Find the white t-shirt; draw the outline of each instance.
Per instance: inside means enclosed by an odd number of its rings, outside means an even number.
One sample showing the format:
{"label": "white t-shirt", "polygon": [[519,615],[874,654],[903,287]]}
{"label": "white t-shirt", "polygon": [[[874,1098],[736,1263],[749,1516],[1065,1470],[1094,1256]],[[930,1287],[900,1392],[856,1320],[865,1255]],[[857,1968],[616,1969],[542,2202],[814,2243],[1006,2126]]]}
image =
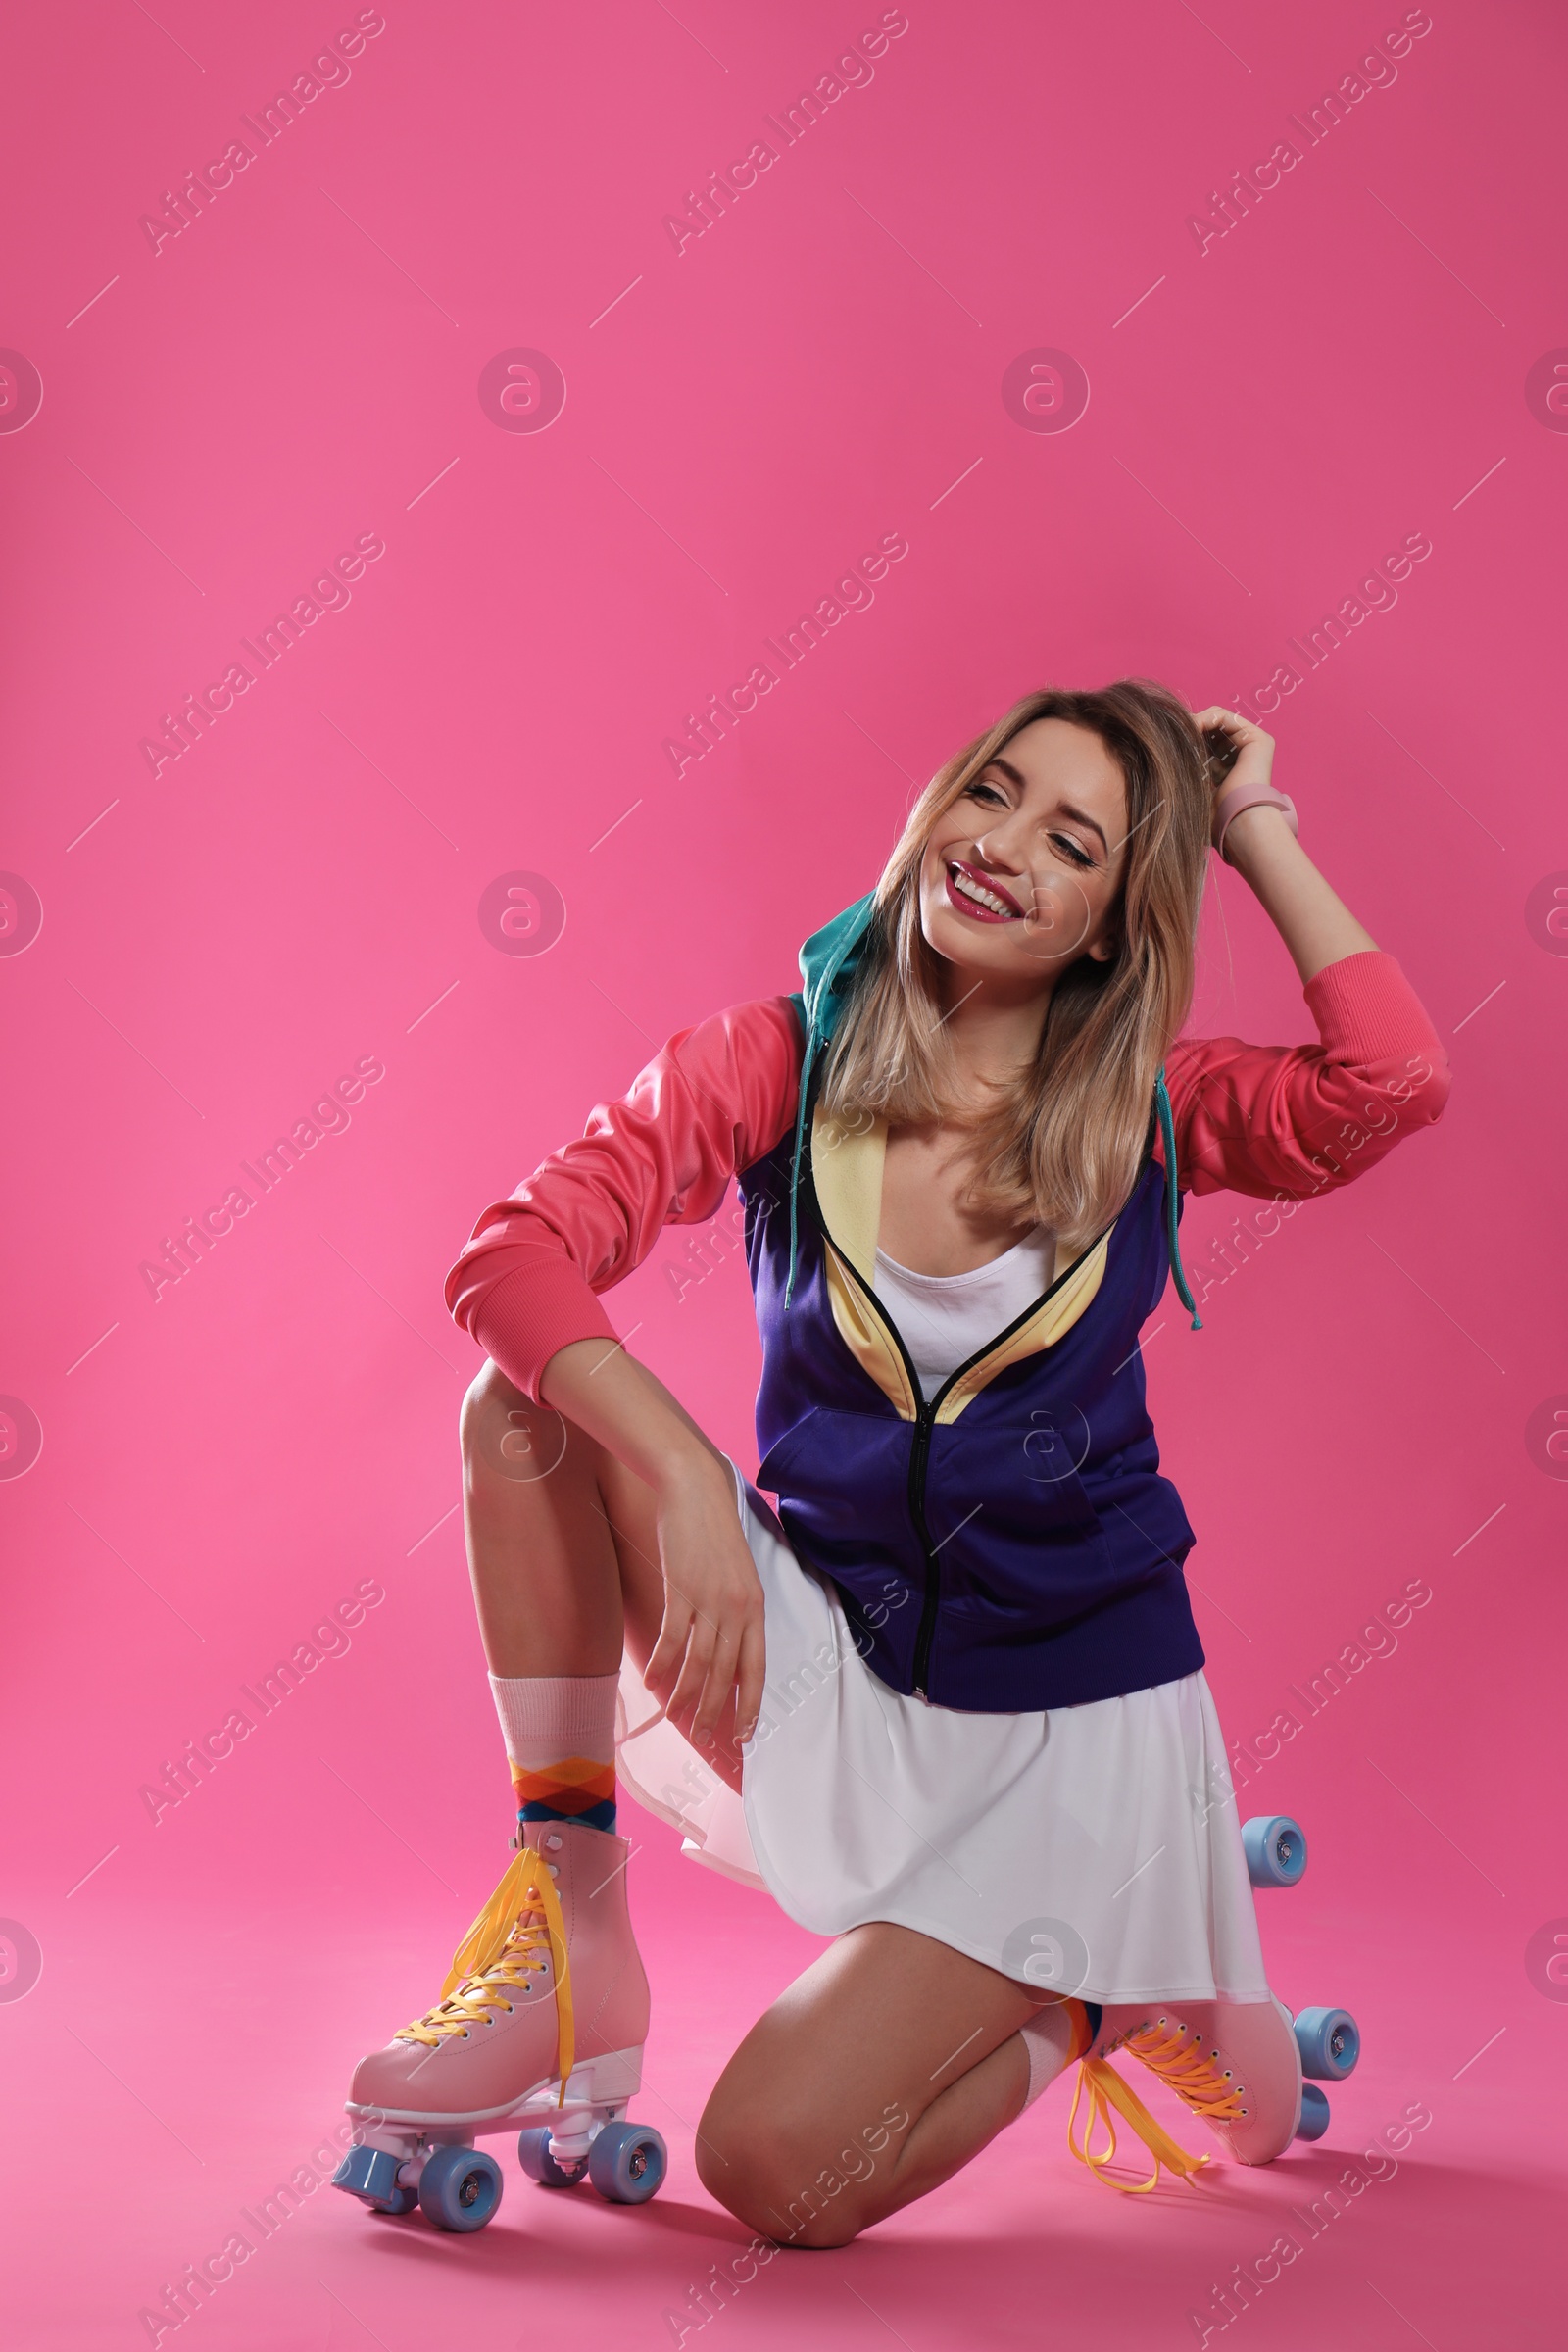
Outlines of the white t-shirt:
{"label": "white t-shirt", "polygon": [[1054,1276],[1056,1238],[1051,1229],[1038,1225],[1003,1255],[974,1270],[948,1277],[922,1275],[905,1267],[877,1249],[873,1289],[901,1334],[919,1376],[923,1397],[928,1401],[948,1377],[1034,1304],[1049,1288]]}

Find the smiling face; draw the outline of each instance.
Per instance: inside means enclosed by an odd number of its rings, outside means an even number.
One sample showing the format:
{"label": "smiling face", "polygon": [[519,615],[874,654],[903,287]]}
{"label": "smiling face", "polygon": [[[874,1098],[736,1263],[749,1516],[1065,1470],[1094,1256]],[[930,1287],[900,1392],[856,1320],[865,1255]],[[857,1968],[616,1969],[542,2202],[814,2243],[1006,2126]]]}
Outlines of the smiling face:
{"label": "smiling face", "polygon": [[1099,734],[1066,720],[1046,717],[1021,728],[935,822],[921,861],[920,923],[927,942],[943,961],[978,978],[1029,993],[1051,984],[1084,955],[1104,962],[1115,954],[1117,906],[1124,867],[1128,819],[1124,778],[1118,762]]}

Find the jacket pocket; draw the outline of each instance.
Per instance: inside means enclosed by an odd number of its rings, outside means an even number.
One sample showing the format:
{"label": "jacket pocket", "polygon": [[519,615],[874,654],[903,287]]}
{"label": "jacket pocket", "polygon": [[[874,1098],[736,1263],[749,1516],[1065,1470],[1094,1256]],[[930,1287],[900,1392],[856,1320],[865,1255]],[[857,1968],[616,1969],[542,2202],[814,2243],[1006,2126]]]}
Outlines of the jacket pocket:
{"label": "jacket pocket", "polygon": [[940,1563],[944,1604],[962,1616],[995,1612],[1022,1635],[1047,1631],[1103,1604],[1117,1590],[1118,1576],[1106,1531],[1079,1474],[1077,1459],[1087,1454],[1087,1433],[1068,1413],[1037,1409],[1026,1417],[967,1431],[962,1424],[933,1433],[934,1441],[927,1480],[926,1515]]}

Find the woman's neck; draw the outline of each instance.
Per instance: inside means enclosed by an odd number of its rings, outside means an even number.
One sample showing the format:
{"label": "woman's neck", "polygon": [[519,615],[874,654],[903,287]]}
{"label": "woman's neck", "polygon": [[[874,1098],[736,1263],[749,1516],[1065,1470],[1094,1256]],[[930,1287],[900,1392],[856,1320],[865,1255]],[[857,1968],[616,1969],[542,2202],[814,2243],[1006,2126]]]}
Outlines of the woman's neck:
{"label": "woman's neck", "polygon": [[1049,978],[1028,994],[1001,992],[989,978],[976,981],[958,967],[944,962],[939,971],[939,991],[943,1007],[943,1021],[964,1089],[978,1096],[986,1093],[986,1083],[1014,1083],[1036,1062],[1054,989]]}

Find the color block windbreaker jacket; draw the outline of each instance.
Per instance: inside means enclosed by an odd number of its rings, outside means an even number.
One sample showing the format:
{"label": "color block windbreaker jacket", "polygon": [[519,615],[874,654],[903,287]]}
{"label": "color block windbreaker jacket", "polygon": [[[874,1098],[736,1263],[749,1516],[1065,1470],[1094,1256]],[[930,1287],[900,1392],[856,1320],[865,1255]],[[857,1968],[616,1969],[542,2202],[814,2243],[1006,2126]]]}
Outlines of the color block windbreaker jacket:
{"label": "color block windbreaker jacket", "polygon": [[871,907],[866,899],[808,940],[801,953],[804,993],[736,1006],[673,1038],[621,1098],[595,1109],[584,1137],[551,1155],[510,1200],[487,1206],[446,1286],[451,1311],[518,1388],[535,1399],[549,1356],[578,1338],[614,1335],[598,1298],[648,1256],[665,1223],[709,1220],[738,1177],[763,1364],[757,1409],[760,1478],[800,1559],[834,1581],[861,1655],[891,1688],[959,1711],[1025,1712],[1096,1700],[1186,1676],[1204,1662],[1182,1569],[1195,1538],[1175,1487],[1160,1471],[1138,1339],[1171,1273],[1198,1325],[1175,1238],[1185,1193],[1230,1189],[1286,1204],[1343,1185],[1443,1110],[1449,1085],[1446,1055],[1395,959],[1367,951],[1325,968],[1303,991],[1321,1040],[1315,1047],[1259,1048],[1232,1038],[1177,1040],[1156,1085],[1140,1173],[1118,1216],[1026,1311],[925,1400],[903,1339],[872,1288],[886,1128],[835,1131],[816,1104],[823,1052],[852,978]]}

